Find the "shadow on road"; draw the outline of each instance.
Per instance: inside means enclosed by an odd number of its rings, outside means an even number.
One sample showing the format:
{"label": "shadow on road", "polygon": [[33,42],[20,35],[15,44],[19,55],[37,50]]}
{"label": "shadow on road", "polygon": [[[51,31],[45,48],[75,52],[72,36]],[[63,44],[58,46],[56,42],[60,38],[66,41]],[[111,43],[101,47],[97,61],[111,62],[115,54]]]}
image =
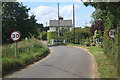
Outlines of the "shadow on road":
{"label": "shadow on road", "polygon": [[51,47],[61,46],[63,45],[48,45],[46,46]]}
{"label": "shadow on road", "polygon": [[71,72],[67,70],[63,69],[59,67],[56,67],[56,66],[44,63],[41,64],[44,64],[40,66],[48,66],[62,71],[67,73],[71,74],[80,78],[84,78],[84,76],[81,76],[77,74]]}

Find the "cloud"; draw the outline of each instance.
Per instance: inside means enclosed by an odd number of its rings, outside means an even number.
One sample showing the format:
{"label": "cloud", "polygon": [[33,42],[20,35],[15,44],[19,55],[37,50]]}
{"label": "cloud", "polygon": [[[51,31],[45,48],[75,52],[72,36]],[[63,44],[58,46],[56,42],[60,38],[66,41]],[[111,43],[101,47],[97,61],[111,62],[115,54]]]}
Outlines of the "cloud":
{"label": "cloud", "polygon": [[[35,14],[36,15],[36,19],[39,20],[36,22],[46,24],[44,23],[49,22],[49,20],[52,20],[57,19],[58,14],[57,10],[58,12],[58,8],[57,7],[43,6],[39,6],[37,7],[32,9],[30,14]],[[72,19],[72,15],[73,13],[72,14],[73,9],[73,5],[67,5],[65,6],[61,6],[60,9],[60,16],[63,16],[65,20],[66,19]],[[75,5],[77,11],[77,8],[79,8],[79,6]]]}
{"label": "cloud", "polygon": [[47,15],[53,11],[56,11],[55,8],[46,6],[40,6],[38,7],[33,9],[33,12],[37,15],[41,15],[42,16]]}
{"label": "cloud", "polygon": [[36,18],[38,23],[41,23],[46,24],[44,23],[49,22],[47,21],[51,19],[55,19],[55,18],[57,15],[57,9],[53,7],[43,6],[39,6],[37,7],[32,9],[31,12],[31,13],[36,15]]}
{"label": "cloud", "polygon": [[[39,6],[32,8],[31,9],[30,14],[29,12],[30,15],[35,14],[36,16],[37,22],[39,23],[43,23],[45,27],[46,23],[46,21],[49,25],[49,20],[53,20],[57,19],[58,15],[58,8],[53,6],[48,6],[50,5],[46,6]],[[90,17],[91,13],[95,10],[92,8],[88,7],[88,8],[80,6],[81,5],[75,5],[75,17],[76,15],[75,19],[76,21],[75,26],[78,26],[83,27],[87,21],[88,24],[91,20],[91,15]],[[73,5],[69,5],[61,6],[60,4],[60,16],[64,17],[64,19],[73,19]],[[90,25],[89,23],[88,25]]]}
{"label": "cloud", "polygon": [[[71,18],[73,15],[73,5],[69,5],[65,6],[62,6],[60,9],[60,14],[66,18]],[[80,9],[80,6],[76,5],[75,4],[75,9],[76,13],[79,7]]]}

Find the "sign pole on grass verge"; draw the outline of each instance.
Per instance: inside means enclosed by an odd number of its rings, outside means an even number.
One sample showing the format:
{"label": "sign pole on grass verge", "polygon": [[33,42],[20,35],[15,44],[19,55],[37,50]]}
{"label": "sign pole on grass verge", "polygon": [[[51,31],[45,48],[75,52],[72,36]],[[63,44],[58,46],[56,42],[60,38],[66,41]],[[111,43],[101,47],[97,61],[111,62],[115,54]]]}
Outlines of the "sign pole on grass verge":
{"label": "sign pole on grass verge", "polygon": [[16,42],[15,43],[15,54],[14,58],[18,57],[17,56],[17,41],[19,41],[21,35],[19,31],[13,31],[10,36],[11,36],[12,41]]}

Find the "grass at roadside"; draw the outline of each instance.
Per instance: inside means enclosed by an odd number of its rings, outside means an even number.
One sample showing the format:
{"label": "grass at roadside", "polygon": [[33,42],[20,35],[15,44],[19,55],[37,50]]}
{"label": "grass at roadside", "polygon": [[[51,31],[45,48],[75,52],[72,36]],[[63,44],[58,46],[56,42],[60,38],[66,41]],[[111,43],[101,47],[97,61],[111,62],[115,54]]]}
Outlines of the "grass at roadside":
{"label": "grass at roadside", "polygon": [[18,49],[17,58],[14,57],[14,44],[12,44],[6,45],[1,48],[3,48],[2,53],[2,75],[4,76],[12,72],[20,69],[24,67],[29,64],[31,64],[40,59],[46,56],[49,52],[49,50],[47,46],[41,45],[39,41],[35,39],[28,39],[30,40],[22,41],[18,42]]}
{"label": "grass at roadside", "polygon": [[101,48],[98,46],[93,46],[89,47],[81,45],[75,44],[69,44],[72,46],[78,46],[86,48],[90,51],[90,53],[94,55],[97,65],[99,74],[100,76],[100,78],[118,78],[117,68],[116,68],[112,62],[103,52],[102,48]]}

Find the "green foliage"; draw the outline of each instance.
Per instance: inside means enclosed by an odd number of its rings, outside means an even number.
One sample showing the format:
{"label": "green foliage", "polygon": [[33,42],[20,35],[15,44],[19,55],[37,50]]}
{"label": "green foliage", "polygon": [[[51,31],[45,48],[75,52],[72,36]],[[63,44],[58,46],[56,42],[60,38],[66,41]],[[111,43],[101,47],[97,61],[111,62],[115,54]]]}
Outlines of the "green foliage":
{"label": "green foliage", "polygon": [[68,42],[66,43],[71,43],[73,38],[73,33],[71,31],[67,31],[64,33],[63,39],[64,39]]}
{"label": "green foliage", "polygon": [[[94,2],[92,3],[83,3],[87,6],[90,5],[94,7],[96,10],[93,14],[93,16],[91,16],[95,19],[94,20],[98,19],[97,20],[99,19],[103,21],[104,23],[104,27],[105,27],[104,31],[103,42],[103,48],[104,52],[111,60],[112,61],[113,61],[115,65],[118,69],[119,75],[120,77],[120,66],[119,68],[120,64],[120,60],[118,59],[120,56],[119,52],[120,53],[119,47],[120,49],[119,43],[120,45],[120,35],[119,37],[120,31],[120,27],[119,29],[120,23],[120,15],[119,17],[120,13],[120,2],[102,2],[96,3],[98,2]],[[110,39],[107,35],[108,31],[110,28],[116,28],[118,29],[118,33],[117,30],[115,36],[114,40]],[[117,43],[118,45],[115,44]]]}
{"label": "green foliage", "polygon": [[[31,49],[32,50],[34,47],[39,47],[40,49],[41,46],[36,39],[28,39],[30,40],[21,41],[17,43],[17,45],[18,49],[17,47],[19,54],[24,53],[29,53]],[[2,47],[2,54],[3,52],[2,57],[10,57],[14,56],[15,50],[15,43],[7,45],[6,45]]]}
{"label": "green foliage", "polygon": [[29,40],[18,42],[18,49],[17,58],[14,57],[14,44],[11,44],[3,46],[3,51],[2,62],[2,66],[3,76],[4,76],[9,73],[11,73],[11,72],[19,69],[24,67],[25,66],[34,62],[40,59],[44,56],[46,56],[49,52],[49,51],[48,47],[41,45],[39,41],[35,39],[29,39]]}
{"label": "green foliage", "polygon": [[90,42],[85,42],[86,47],[87,46],[90,46]]}
{"label": "green foliage", "polygon": [[80,44],[80,43],[83,44],[83,43],[86,39],[90,37],[90,27],[86,27],[84,28],[75,28],[75,34],[74,39],[75,37],[75,42],[73,43]]}
{"label": "green foliage", "polygon": [[71,31],[66,31],[63,36],[63,40],[64,39],[68,42],[70,43],[81,44],[79,43],[83,44],[85,40],[86,39],[90,37],[90,27],[86,27],[84,28],[76,27],[78,28],[74,28],[76,29]]}
{"label": "green foliage", "polygon": [[43,40],[47,40],[47,32],[43,31],[41,34],[41,39]]}
{"label": "green foliage", "polygon": [[[109,21],[107,23],[107,20],[105,25],[106,27],[105,28],[104,35],[103,39],[104,37],[104,44],[103,45],[104,49],[103,49],[105,54],[111,58],[111,59],[114,63],[117,68],[117,58],[115,57],[118,57],[118,51],[117,53],[118,49],[117,47],[119,47],[115,44],[117,41],[117,37],[115,37],[114,41],[108,37],[108,31],[110,28],[110,26],[111,28],[113,24]],[[116,34],[115,36],[117,36]],[[109,45],[109,46],[108,47],[108,45]]]}
{"label": "green foliage", "polygon": [[81,44],[79,43],[83,44],[85,40],[86,39],[90,37],[90,27],[86,27],[84,28],[76,27],[78,28],[74,28],[76,29],[71,31],[64,29],[61,31],[59,32],[62,32],[62,36],[61,34],[58,38],[58,32],[56,31],[52,32],[48,32],[47,35],[47,39],[49,43],[51,39],[57,39],[66,40],[67,43],[70,43]]}
{"label": "green foliage", "polygon": [[50,42],[50,40],[53,39],[58,39],[59,37],[58,36],[58,32],[57,31],[53,31],[51,32],[47,32],[47,40],[49,44]]}
{"label": "green foliage", "polygon": [[91,46],[96,46],[96,44],[95,43],[91,43]]}
{"label": "green foliage", "polygon": [[13,42],[10,38],[11,31],[12,33],[15,29],[16,30],[20,31],[22,36],[21,35],[21,40],[26,38],[27,36],[28,38],[32,36],[30,35],[37,37],[39,34],[40,31],[41,33],[43,26],[44,25],[36,23],[37,20],[35,19],[35,15],[28,16],[30,15],[28,13],[30,9],[29,7],[28,9],[26,5],[25,7],[22,3],[14,2],[3,2],[2,5],[2,40],[3,44],[8,44]]}
{"label": "green foliage", "polygon": [[61,27],[60,31],[60,35],[63,36],[64,36],[65,32],[69,31],[69,27]]}
{"label": "green foliage", "polygon": [[98,69],[98,71],[101,79],[102,78],[118,78],[117,68],[114,66],[114,62],[111,62],[110,58],[107,57],[104,53],[102,49],[103,48],[101,48],[98,46],[93,46],[91,47],[87,47],[87,48],[91,53],[92,54],[95,56],[96,61]]}

